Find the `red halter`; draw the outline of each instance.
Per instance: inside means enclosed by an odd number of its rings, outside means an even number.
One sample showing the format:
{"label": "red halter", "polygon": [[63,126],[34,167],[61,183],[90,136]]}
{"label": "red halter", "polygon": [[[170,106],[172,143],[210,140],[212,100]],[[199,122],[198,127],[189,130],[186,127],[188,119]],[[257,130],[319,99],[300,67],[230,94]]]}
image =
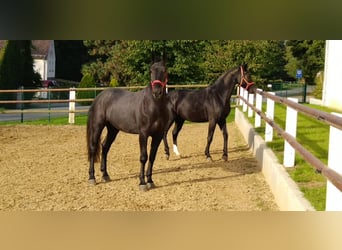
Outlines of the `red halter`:
{"label": "red halter", "polygon": [[240,68],[241,74],[241,78],[239,86],[241,86],[241,88],[244,81],[246,84],[246,85],[245,89],[248,90],[251,86],[255,84],[254,82],[248,82],[244,75],[243,69],[241,65]]}
{"label": "red halter", "polygon": [[164,89],[166,87],[167,83],[167,77],[165,81],[166,82],[163,82],[159,80],[155,80],[151,82],[152,89],[153,88],[154,88],[155,85],[158,84],[162,86]]}

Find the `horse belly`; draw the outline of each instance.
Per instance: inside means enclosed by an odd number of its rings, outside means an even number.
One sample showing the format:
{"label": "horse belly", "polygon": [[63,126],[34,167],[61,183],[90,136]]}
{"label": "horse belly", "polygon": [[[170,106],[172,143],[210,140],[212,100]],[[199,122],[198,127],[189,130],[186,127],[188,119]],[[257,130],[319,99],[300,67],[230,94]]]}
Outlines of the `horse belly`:
{"label": "horse belly", "polygon": [[205,110],[199,109],[189,109],[185,111],[181,111],[178,113],[181,118],[185,120],[187,120],[193,122],[206,122],[208,121],[208,117],[206,112],[203,111]]}
{"label": "horse belly", "polygon": [[134,134],[138,134],[139,132],[138,124],[136,119],[135,112],[133,112],[133,110],[126,109],[123,113],[123,109],[120,109],[116,107],[109,111],[107,115],[107,120],[112,126],[121,131],[128,133]]}

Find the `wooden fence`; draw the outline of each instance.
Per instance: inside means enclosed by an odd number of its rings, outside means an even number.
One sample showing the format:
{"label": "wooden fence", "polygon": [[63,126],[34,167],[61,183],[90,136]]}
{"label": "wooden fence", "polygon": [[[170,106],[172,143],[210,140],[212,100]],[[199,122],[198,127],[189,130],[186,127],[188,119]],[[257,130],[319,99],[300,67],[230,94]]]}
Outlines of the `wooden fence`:
{"label": "wooden fence", "polygon": [[[272,141],[273,135],[273,130],[277,131],[279,135],[285,139],[283,163],[284,167],[294,167],[295,150],[296,151],[320,173],[328,179],[327,188],[326,210],[342,210],[342,159],[340,155],[342,138],[342,115],[334,113],[331,114],[298,104],[298,100],[294,98],[285,98],[277,96],[272,92],[265,92],[258,89],[254,99],[254,94],[248,94],[246,90],[241,90],[239,94],[239,103],[242,107],[243,112],[248,112],[248,117],[252,117],[255,111],[255,127],[261,127],[261,119],[265,120],[266,124],[265,129],[265,141]],[[297,111],[330,125],[328,167],[301,145],[296,139],[297,115]],[[286,123],[285,130],[273,121],[274,115],[274,102],[281,103],[287,107]],[[267,102],[266,113],[262,113],[262,102]]]}
{"label": "wooden fence", "polygon": [[[50,121],[50,114],[55,113],[68,113],[69,119],[69,123],[72,124],[75,122],[75,113],[84,113],[89,110],[81,106],[76,108],[76,103],[88,102],[92,102],[98,93],[108,88],[109,87],[97,87],[93,88],[62,88],[56,89],[52,88],[32,89],[23,89],[23,88],[11,90],[0,90],[0,94],[3,93],[12,93],[17,94],[18,97],[17,100],[0,100],[0,108],[2,104],[20,104],[21,106],[17,109],[6,109],[0,112],[3,114],[21,114],[21,122],[25,121],[24,120],[24,114],[31,113],[48,113],[48,118]],[[175,85],[168,85],[167,87],[168,89],[195,88],[203,88],[209,86],[205,84],[190,85],[182,84],[177,84]],[[46,99],[41,99],[23,100],[23,93],[40,93],[38,92],[46,93]],[[84,98],[80,99],[76,98],[76,92],[83,92],[86,91],[90,91],[94,92],[94,98]],[[50,98],[52,93],[56,92],[68,92],[69,99],[54,99]],[[24,104],[46,104],[49,106],[45,109],[40,109],[24,108]],[[134,91],[142,89],[147,86],[130,86],[128,87],[116,87],[119,89],[124,89]],[[60,104],[65,103],[67,109],[54,109],[50,106],[53,104]]]}

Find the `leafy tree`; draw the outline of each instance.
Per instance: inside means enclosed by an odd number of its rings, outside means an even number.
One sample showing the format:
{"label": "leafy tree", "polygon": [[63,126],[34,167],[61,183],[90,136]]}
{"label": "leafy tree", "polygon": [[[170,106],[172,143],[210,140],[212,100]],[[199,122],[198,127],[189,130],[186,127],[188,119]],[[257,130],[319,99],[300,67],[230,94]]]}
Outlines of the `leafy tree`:
{"label": "leafy tree", "polygon": [[325,40],[290,40],[286,42],[286,46],[288,46],[289,50],[287,58],[289,62],[286,67],[288,73],[295,77],[296,71],[293,70],[295,64],[298,70],[298,68],[302,69],[304,79],[306,83],[310,84],[314,84],[314,80],[316,76],[316,74],[324,68],[325,50]]}
{"label": "leafy tree", "polygon": [[86,63],[89,59],[87,48],[84,45],[82,40],[54,40],[55,47],[56,59],[56,78],[65,79],[75,81],[80,81],[82,77],[81,68],[82,70],[82,65]]}
{"label": "leafy tree", "polygon": [[85,41],[85,44],[88,48],[89,53],[92,57],[93,61],[83,67],[83,73],[88,73],[92,75],[96,81],[101,82],[107,86],[112,79],[118,80],[119,85],[140,85],[150,80],[149,70],[150,66],[154,59],[166,57],[166,62],[169,75],[169,79],[173,82],[191,82],[203,79],[204,70],[200,67],[203,60],[202,52],[203,53],[205,42],[201,41],[185,40],[153,40],[155,41],[147,40],[111,41],[97,40],[95,41]]}
{"label": "leafy tree", "polygon": [[258,83],[259,87],[266,85],[269,81],[273,81],[282,79],[283,80],[288,77],[284,70],[284,66],[286,63],[284,42],[276,40],[231,40],[227,41],[209,41],[209,45],[207,46],[205,66],[206,70],[206,76],[208,80],[214,80],[221,74],[230,68],[246,63],[248,64],[251,73],[254,81]]}

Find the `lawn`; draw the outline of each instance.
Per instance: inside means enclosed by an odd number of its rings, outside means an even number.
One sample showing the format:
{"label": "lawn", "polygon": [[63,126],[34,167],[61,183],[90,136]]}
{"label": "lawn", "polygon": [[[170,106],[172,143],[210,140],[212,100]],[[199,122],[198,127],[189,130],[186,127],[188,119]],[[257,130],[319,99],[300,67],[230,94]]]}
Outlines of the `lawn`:
{"label": "lawn", "polygon": [[[304,195],[318,211],[325,211],[326,195],[326,178],[315,171],[315,168],[310,165],[296,152],[295,163],[295,167],[286,169],[291,177],[297,184]],[[307,116],[298,112],[297,127],[297,141],[325,164],[327,164],[328,158],[329,130],[329,125],[315,119]],[[268,143],[267,146],[272,149],[278,158],[279,162],[282,163],[283,161],[284,139],[275,132],[273,141]],[[274,120],[280,127],[285,128],[286,112],[286,106],[275,102]],[[325,107],[314,105],[304,104],[307,106],[330,113],[336,111]],[[264,139],[265,123],[262,120],[262,127],[255,129]],[[254,117],[252,118],[248,118],[251,124],[254,124]],[[261,110],[264,112],[266,111],[266,103]]]}

